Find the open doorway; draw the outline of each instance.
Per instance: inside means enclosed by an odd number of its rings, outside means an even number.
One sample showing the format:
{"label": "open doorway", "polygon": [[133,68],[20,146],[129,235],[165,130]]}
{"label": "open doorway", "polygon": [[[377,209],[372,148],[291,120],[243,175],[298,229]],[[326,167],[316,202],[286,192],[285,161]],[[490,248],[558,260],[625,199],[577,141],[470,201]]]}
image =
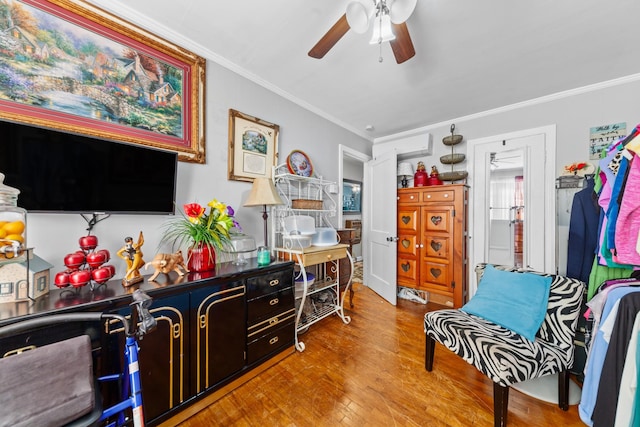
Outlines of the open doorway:
{"label": "open doorway", "polygon": [[338,182],[339,192],[339,204],[337,225],[338,229],[344,229],[353,230],[350,234],[352,239],[350,243],[352,255],[355,263],[354,282],[362,283],[364,257],[363,256],[363,241],[362,237],[363,223],[363,212],[364,206],[362,189],[365,184],[364,164],[372,158],[367,155],[344,146],[340,144],[339,149],[339,178]]}

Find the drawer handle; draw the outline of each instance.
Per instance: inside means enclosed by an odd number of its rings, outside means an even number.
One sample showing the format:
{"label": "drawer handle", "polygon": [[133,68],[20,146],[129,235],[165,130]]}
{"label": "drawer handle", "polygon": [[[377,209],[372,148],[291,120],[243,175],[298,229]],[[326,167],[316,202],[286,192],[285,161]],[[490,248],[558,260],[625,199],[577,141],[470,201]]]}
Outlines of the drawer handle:
{"label": "drawer handle", "polygon": [[181,325],[180,323],[176,323],[174,326],[173,331],[173,336],[175,340],[181,336]]}
{"label": "drawer handle", "polygon": [[278,342],[279,338],[277,337],[278,336],[274,337],[269,340],[269,344],[272,345],[276,344]]}
{"label": "drawer handle", "polygon": [[274,286],[278,285],[279,283],[279,279],[274,279],[269,282],[269,285],[273,287]]}
{"label": "drawer handle", "polygon": [[28,345],[28,346],[13,350],[6,353],[3,357],[5,357],[16,354],[20,354],[26,351],[28,351],[36,349],[36,346],[34,345]]}
{"label": "drawer handle", "polygon": [[273,318],[269,320],[269,325],[272,325],[278,323],[278,318],[276,317]]}
{"label": "drawer handle", "polygon": [[272,306],[277,305],[279,303],[279,299],[277,298],[273,298],[275,299],[270,300],[269,304]]}
{"label": "drawer handle", "polygon": [[449,195],[448,194],[444,194],[444,198],[448,198]]}
{"label": "drawer handle", "polygon": [[428,196],[427,194],[427,198],[430,199],[431,197],[430,193]]}
{"label": "drawer handle", "polygon": [[199,326],[201,329],[206,328],[207,323],[206,320],[206,315],[200,315],[199,318]]}
{"label": "drawer handle", "polygon": [[410,199],[414,199],[414,198],[413,194],[411,197],[410,195]]}

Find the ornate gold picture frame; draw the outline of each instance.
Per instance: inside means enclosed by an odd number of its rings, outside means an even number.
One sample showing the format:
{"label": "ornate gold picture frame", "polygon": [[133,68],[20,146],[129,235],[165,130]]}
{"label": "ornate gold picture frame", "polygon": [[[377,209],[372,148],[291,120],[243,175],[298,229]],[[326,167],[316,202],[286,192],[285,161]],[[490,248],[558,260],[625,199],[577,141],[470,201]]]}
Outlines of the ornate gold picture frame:
{"label": "ornate gold picture frame", "polygon": [[181,161],[205,163],[204,109],[205,105],[205,60],[198,56],[93,5],[80,0],[6,0],[0,4],[0,29],[6,36],[0,42],[0,119],[18,122],[100,138],[151,146],[177,152]]}

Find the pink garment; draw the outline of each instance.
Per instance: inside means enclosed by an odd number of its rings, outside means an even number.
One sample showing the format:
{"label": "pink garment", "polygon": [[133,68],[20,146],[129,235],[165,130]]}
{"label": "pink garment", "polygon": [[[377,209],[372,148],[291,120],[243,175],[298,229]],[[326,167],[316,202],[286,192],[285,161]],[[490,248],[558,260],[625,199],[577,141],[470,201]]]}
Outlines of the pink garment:
{"label": "pink garment", "polygon": [[[612,188],[607,177],[605,173],[601,171],[602,186],[600,194],[598,198],[598,203],[604,211],[602,212],[606,212],[610,201],[611,200]],[[597,254],[598,264],[605,266],[607,265],[606,261],[601,254],[601,251],[603,247],[603,242],[605,234],[607,227],[607,218],[604,214],[602,223],[599,232],[598,245],[597,249]]]}
{"label": "pink garment", "polygon": [[613,261],[621,264],[640,265],[640,255],[636,249],[640,232],[640,158],[635,154],[630,165],[626,183],[620,204],[620,208],[616,224],[615,245],[617,254]]}

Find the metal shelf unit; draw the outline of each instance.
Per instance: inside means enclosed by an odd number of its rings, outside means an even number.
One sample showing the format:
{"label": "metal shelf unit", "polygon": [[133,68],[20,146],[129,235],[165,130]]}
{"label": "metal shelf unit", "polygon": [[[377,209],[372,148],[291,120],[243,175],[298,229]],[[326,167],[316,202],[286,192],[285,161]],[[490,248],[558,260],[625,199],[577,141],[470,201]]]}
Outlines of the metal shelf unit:
{"label": "metal shelf unit", "polygon": [[[298,339],[298,335],[306,331],[311,325],[332,314],[337,314],[345,324],[351,323],[350,317],[345,315],[343,307],[346,294],[350,286],[353,273],[353,260],[346,244],[338,244],[330,246],[293,247],[290,241],[286,241],[282,238],[287,232],[284,225],[286,217],[293,215],[305,215],[313,218],[316,227],[333,227],[329,218],[336,217],[337,203],[330,191],[330,187],[337,185],[320,177],[306,177],[290,174],[284,164],[274,169],[274,181],[277,191],[285,204],[271,208],[271,239],[278,259],[295,261],[297,268],[297,277],[303,278],[301,289],[296,291],[295,299],[296,305],[295,346],[298,351],[304,351],[306,345]],[[340,287],[339,260],[347,257],[351,264],[351,277],[341,293]],[[319,209],[294,208],[295,200],[311,202]],[[312,284],[308,278],[312,266],[316,274]],[[330,278],[329,272],[333,273],[334,278]],[[323,300],[319,301],[320,296]]]}

